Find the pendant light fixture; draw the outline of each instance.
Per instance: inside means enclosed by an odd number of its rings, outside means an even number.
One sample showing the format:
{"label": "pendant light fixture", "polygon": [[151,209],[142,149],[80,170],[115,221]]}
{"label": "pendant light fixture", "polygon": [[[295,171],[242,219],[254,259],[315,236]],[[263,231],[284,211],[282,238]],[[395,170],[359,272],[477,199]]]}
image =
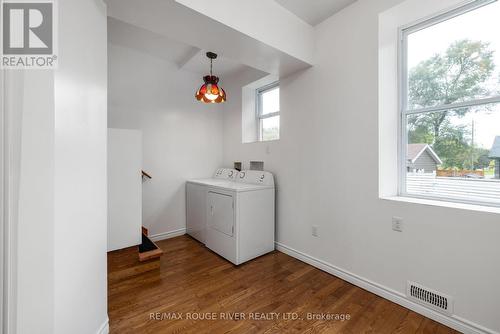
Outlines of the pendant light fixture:
{"label": "pendant light fixture", "polygon": [[199,101],[206,103],[221,103],[226,101],[226,94],[224,90],[218,85],[219,79],[218,77],[212,74],[213,60],[217,58],[217,54],[211,52],[207,52],[206,55],[210,60],[210,75],[205,76],[203,77],[204,83],[196,93],[195,97]]}

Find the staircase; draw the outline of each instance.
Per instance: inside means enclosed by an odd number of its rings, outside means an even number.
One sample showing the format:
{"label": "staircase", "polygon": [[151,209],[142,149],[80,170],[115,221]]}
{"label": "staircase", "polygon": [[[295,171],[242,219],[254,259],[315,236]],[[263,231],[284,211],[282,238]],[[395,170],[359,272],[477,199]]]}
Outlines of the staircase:
{"label": "staircase", "polygon": [[142,243],[138,246],[139,254],[139,261],[143,262],[155,259],[159,259],[162,256],[163,252],[148,236],[148,229],[142,226]]}

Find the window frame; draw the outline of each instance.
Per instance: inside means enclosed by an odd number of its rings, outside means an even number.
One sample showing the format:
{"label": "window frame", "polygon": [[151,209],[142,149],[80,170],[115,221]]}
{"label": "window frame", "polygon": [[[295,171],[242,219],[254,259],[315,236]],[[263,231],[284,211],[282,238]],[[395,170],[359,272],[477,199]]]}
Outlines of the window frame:
{"label": "window frame", "polygon": [[[280,116],[280,110],[276,111],[277,112],[270,113],[263,115],[262,112],[262,98],[263,94],[272,90],[276,89],[280,89],[280,85],[279,80],[271,83],[264,86],[258,88],[255,93],[256,99],[255,103],[256,109],[257,137],[258,141],[267,141],[280,140],[280,134],[277,139],[267,140],[263,140],[263,133],[262,129],[263,125],[263,120],[273,117]],[[280,131],[281,129],[281,117],[280,119]],[[281,110],[281,103],[280,108]]]}
{"label": "window frame", "polygon": [[444,111],[458,108],[479,106],[496,103],[500,103],[500,95],[486,98],[479,98],[468,101],[430,107],[415,109],[409,109],[408,102],[408,81],[409,77],[408,60],[408,36],[414,33],[438,24],[499,1],[500,0],[471,0],[469,3],[462,4],[455,8],[401,27],[398,30],[398,107],[399,114],[398,141],[398,196],[458,203],[488,206],[500,207],[500,204],[471,200],[464,200],[456,198],[414,194],[408,193],[406,180],[407,174],[407,150],[408,142],[407,117],[411,115]]}

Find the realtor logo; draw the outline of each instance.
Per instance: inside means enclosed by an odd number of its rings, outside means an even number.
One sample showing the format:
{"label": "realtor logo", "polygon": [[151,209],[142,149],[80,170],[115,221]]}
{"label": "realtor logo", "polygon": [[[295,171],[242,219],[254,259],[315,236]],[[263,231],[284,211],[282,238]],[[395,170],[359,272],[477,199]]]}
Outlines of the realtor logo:
{"label": "realtor logo", "polygon": [[34,68],[54,68],[56,65],[57,57],[55,54],[55,13],[53,0],[35,1],[28,2],[20,0],[2,0],[2,26],[2,51],[1,68],[27,69]]}

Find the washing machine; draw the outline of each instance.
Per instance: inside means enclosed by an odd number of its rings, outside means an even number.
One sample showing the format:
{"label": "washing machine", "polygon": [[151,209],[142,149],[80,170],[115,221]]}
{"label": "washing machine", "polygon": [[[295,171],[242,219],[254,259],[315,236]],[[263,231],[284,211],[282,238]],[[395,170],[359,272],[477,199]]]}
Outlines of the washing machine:
{"label": "washing machine", "polygon": [[[218,178],[188,181],[187,186],[188,234],[202,242],[211,250],[228,260],[237,265],[274,250],[275,216],[275,195],[274,178],[271,173],[264,171],[243,171],[231,174],[229,170],[220,171]],[[203,215],[202,209],[206,209]]]}

